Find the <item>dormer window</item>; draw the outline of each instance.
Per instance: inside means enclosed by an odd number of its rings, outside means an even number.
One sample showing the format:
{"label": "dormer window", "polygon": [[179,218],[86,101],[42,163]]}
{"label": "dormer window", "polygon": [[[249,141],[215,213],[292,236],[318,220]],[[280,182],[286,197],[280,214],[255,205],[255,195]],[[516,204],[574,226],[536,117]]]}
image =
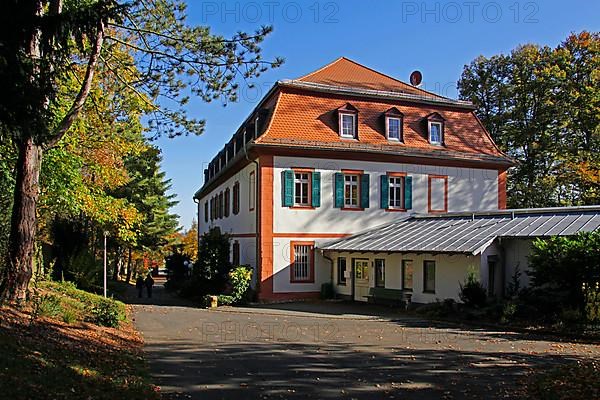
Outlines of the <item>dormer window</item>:
{"label": "dormer window", "polygon": [[358,132],[357,128],[358,110],[350,104],[348,103],[336,111],[338,111],[338,115],[339,133],[340,137],[350,139],[358,139],[357,131]]}
{"label": "dormer window", "polygon": [[341,129],[340,136],[347,138],[354,138],[355,126],[356,119],[354,114],[340,114],[341,122]]}
{"label": "dormer window", "polygon": [[403,132],[402,128],[403,118],[403,114],[399,110],[394,107],[389,110],[384,114],[385,120],[385,126],[386,138],[391,141],[404,141],[402,136]]}
{"label": "dormer window", "polygon": [[401,118],[389,117],[387,119],[387,136],[388,140],[400,141],[401,139]]}
{"label": "dormer window", "polygon": [[441,145],[442,143],[442,134],[443,124],[440,122],[431,122],[430,120],[429,125],[429,140],[431,144],[437,145]]}
{"label": "dormer window", "polygon": [[430,144],[440,146],[444,145],[444,124],[445,120],[439,113],[433,113],[426,117],[427,123],[428,139]]}

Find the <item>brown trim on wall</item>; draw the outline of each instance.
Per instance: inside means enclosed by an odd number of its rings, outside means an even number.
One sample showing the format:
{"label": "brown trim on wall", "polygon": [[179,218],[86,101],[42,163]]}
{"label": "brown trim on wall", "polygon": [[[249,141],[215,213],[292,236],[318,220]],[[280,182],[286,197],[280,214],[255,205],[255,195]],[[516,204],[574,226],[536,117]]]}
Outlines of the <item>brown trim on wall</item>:
{"label": "brown trim on wall", "polygon": [[230,233],[229,236],[235,238],[253,238],[257,236],[256,233]]}
{"label": "brown trim on wall", "polygon": [[386,174],[387,176],[396,177],[403,177],[407,176],[407,173],[405,172],[397,172],[387,171]]}
{"label": "brown trim on wall", "polygon": [[507,174],[506,170],[499,170],[498,173],[498,209],[507,209]]}
{"label": "brown trim on wall", "polygon": [[364,174],[364,170],[347,169],[343,169],[342,168],[341,173],[351,175],[362,175]]}
{"label": "brown trim on wall", "polygon": [[260,184],[258,196],[260,196],[260,206],[258,210],[259,216],[259,257],[257,261],[258,281],[258,294],[259,300],[267,300],[273,298],[273,204],[274,200],[273,189],[274,176],[273,159],[273,155],[261,155],[259,158],[259,164]]}
{"label": "brown trim on wall", "polygon": [[273,238],[342,238],[347,237],[352,235],[349,233],[305,233],[307,232],[300,233],[296,233],[290,232],[292,233],[273,233]]}
{"label": "brown trim on wall", "polygon": [[[428,213],[443,213],[448,212],[448,175],[428,175]],[[445,179],[444,188],[444,209],[442,210],[432,209],[431,194],[431,184],[433,179]]]}

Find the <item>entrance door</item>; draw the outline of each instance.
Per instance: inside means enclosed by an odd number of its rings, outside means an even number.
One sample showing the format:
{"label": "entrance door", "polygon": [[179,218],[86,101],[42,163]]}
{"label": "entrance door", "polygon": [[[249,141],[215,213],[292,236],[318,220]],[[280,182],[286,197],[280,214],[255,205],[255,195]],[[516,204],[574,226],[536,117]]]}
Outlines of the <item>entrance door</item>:
{"label": "entrance door", "polygon": [[495,296],[496,279],[496,262],[497,261],[488,259],[488,295],[491,297]]}
{"label": "entrance door", "polygon": [[369,293],[369,260],[363,259],[353,259],[353,268],[354,274],[353,278],[354,290],[354,301],[362,301],[366,302],[368,299],[367,297]]}

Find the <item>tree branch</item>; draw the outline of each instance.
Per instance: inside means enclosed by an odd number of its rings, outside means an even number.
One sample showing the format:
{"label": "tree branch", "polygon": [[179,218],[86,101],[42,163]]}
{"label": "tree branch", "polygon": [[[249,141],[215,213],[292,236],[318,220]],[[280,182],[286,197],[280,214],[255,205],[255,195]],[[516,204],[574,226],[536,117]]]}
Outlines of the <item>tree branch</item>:
{"label": "tree branch", "polygon": [[81,88],[72,105],[69,111],[62,120],[54,132],[52,139],[47,142],[44,146],[47,149],[56,145],[72,125],[81,111],[90,92],[92,85],[95,69],[99,59],[104,40],[104,25],[103,21],[99,21],[96,36],[89,58],[86,71]]}

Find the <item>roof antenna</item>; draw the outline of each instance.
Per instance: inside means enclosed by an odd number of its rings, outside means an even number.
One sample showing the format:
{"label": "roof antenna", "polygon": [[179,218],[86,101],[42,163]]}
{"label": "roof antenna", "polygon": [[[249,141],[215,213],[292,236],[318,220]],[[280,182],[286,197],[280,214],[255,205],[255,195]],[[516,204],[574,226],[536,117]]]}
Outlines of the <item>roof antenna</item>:
{"label": "roof antenna", "polygon": [[416,87],[420,86],[422,82],[422,74],[420,71],[416,70],[412,72],[410,76],[410,84]]}

